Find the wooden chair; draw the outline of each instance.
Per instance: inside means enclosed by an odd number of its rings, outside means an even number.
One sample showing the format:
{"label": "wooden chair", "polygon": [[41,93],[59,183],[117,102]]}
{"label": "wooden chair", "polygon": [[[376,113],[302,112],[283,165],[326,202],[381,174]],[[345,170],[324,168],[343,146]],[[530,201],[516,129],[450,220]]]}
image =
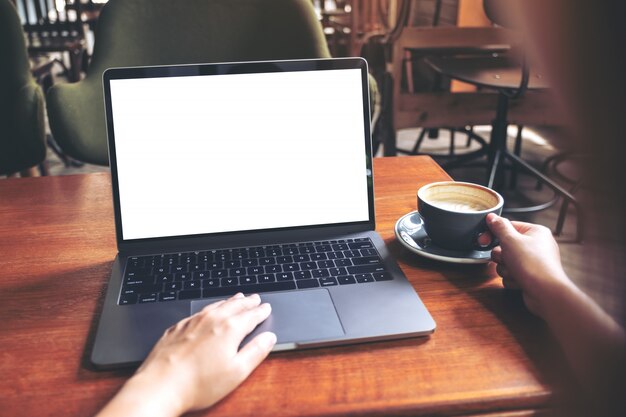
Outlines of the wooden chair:
{"label": "wooden chair", "polygon": [[26,34],[27,46],[30,55],[43,55],[57,52],[69,55],[70,68],[64,67],[64,71],[69,81],[74,82],[79,81],[86,47],[84,26],[74,2],[66,1],[62,9],[57,9],[55,0],[16,0],[16,4],[22,23],[23,30]]}
{"label": "wooden chair", "polygon": [[408,26],[411,4],[410,0],[398,0],[398,18],[395,26],[388,34],[389,55],[387,65],[387,79],[383,88],[383,103],[388,102],[389,106],[384,110],[385,130],[383,137],[384,155],[389,156],[396,155],[396,130],[415,127],[430,128],[460,128],[482,124],[487,124],[491,121],[495,95],[480,92],[464,93],[454,93],[447,91],[435,91],[414,93],[403,87],[403,77],[406,77],[406,51],[423,56],[439,56],[472,53],[491,54],[508,50],[519,41],[512,31],[501,28],[417,27]]}

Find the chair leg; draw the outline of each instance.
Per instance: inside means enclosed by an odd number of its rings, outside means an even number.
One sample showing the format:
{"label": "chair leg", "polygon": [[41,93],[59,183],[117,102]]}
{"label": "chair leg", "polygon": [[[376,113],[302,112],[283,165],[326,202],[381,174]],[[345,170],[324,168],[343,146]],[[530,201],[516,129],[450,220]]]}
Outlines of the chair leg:
{"label": "chair leg", "polygon": [[[467,138],[465,147],[470,147],[472,138],[472,135],[471,135],[467,135]],[[472,126],[469,127],[469,132],[472,134],[474,133],[474,127]]]}
{"label": "chair leg", "polygon": [[532,175],[549,187],[555,191],[555,193],[563,198],[564,202],[561,208],[557,222],[555,233],[558,236],[562,231],[569,204],[573,204],[576,209],[577,219],[576,238],[576,242],[580,243],[584,237],[584,214],[579,203],[573,195],[567,190],[549,178],[541,172],[524,161],[516,155],[507,152],[506,157],[511,160],[511,162],[518,165],[522,168],[526,170]]}
{"label": "chair leg", "polygon": [[490,166],[490,170],[488,176],[487,187],[493,189],[495,184],[496,177],[499,170],[499,166],[501,161],[502,154],[500,150],[496,150],[495,154],[493,155],[493,159]]}
{"label": "chair leg", "polygon": [[452,157],[455,153],[455,129],[451,129],[449,130],[450,134],[450,146],[449,153]]}
{"label": "chair leg", "polygon": [[428,130],[429,129],[423,128],[422,129],[414,146],[411,152],[411,154],[418,154],[419,149],[421,146]]}
{"label": "chair leg", "polygon": [[[522,137],[523,125],[518,125],[518,129],[516,138],[515,142],[514,151],[515,155],[519,157],[521,156]],[[517,166],[514,164],[511,169],[510,178],[510,183],[509,185],[511,189],[515,189],[517,185],[517,175],[518,173]]]}

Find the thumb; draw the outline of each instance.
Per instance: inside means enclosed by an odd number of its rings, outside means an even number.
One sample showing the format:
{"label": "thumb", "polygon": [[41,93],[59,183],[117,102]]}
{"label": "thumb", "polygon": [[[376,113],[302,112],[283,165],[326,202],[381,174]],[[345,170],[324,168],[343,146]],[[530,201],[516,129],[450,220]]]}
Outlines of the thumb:
{"label": "thumb", "polygon": [[491,212],[486,218],[486,222],[489,229],[500,241],[505,241],[511,238],[514,238],[518,233],[509,220],[505,218],[499,216]]}
{"label": "thumb", "polygon": [[265,332],[258,335],[254,338],[242,348],[240,350],[237,355],[237,360],[240,361],[242,371],[244,372],[243,379],[244,379],[267,357],[277,340],[277,338],[275,334],[271,332]]}

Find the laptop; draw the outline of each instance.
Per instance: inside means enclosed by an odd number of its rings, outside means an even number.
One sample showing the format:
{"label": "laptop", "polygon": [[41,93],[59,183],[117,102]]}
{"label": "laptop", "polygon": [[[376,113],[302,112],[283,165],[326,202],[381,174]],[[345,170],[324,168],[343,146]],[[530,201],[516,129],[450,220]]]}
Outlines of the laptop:
{"label": "laptop", "polygon": [[298,349],[428,335],[435,330],[435,322],[375,231],[375,221],[367,64],[362,58],[162,66],[107,69],[103,81],[118,254],[115,259],[91,355],[91,362],[100,369],[141,363],[167,328],[211,303],[238,293],[257,293],[272,306],[272,315],[248,336],[269,330],[278,335],[274,351]]}

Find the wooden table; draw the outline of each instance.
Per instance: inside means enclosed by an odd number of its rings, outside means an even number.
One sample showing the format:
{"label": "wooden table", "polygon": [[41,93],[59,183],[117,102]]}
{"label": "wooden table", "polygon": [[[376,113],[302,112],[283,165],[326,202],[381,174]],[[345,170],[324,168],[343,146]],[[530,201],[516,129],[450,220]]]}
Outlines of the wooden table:
{"label": "wooden table", "polygon": [[[568,376],[559,352],[543,324],[526,311],[518,294],[505,291],[491,266],[456,266],[429,261],[407,252],[394,238],[393,227],[399,216],[416,209],[415,192],[420,185],[450,177],[428,157],[375,159],[375,187],[378,230],[439,325],[433,337],[273,354],[240,388],[207,413],[220,416],[341,415],[530,415],[532,411],[550,409],[560,399],[557,388]],[[102,174],[0,180],[0,415],[13,416],[91,416],[108,401],[133,370],[101,372],[93,370],[88,360],[110,270],[116,250],[109,174]]]}

